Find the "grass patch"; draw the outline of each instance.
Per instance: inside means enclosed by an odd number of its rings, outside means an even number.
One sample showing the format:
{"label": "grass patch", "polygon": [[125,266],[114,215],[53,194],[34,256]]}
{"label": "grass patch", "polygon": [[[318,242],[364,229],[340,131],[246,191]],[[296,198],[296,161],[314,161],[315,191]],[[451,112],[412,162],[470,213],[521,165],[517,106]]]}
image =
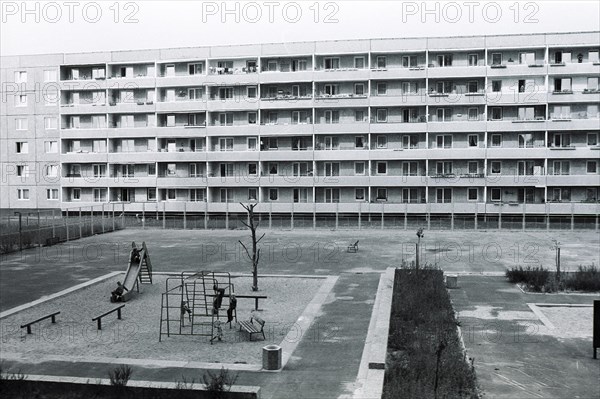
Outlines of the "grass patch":
{"label": "grass patch", "polygon": [[396,269],[389,335],[383,398],[479,398],[474,367],[466,362],[462,344],[458,335],[456,318],[445,286],[442,270],[425,268],[418,271],[411,269]]}

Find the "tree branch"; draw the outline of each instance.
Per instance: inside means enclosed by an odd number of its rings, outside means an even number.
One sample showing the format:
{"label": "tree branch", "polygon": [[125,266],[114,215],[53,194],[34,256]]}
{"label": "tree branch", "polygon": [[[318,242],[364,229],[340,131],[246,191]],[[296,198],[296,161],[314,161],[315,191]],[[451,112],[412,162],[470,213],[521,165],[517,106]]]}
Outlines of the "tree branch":
{"label": "tree branch", "polygon": [[262,239],[265,235],[267,233],[263,233],[263,235],[256,241],[257,245]]}
{"label": "tree branch", "polygon": [[251,257],[247,248],[241,241],[240,239],[239,242],[241,244],[245,251],[249,259],[252,260],[252,257]]}
{"label": "tree branch", "polygon": [[245,222],[241,219],[240,218],[240,222],[248,228],[250,228],[250,226]]}

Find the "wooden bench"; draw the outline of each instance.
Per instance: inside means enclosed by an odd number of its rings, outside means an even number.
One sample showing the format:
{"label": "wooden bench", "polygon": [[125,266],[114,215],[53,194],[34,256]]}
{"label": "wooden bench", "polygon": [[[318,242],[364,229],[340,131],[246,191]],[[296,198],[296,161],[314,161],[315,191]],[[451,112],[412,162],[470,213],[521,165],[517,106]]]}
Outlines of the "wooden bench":
{"label": "wooden bench", "polygon": [[[244,331],[248,332],[250,342],[252,339],[252,334],[262,334],[264,340],[265,338],[264,331],[264,327],[265,321],[258,317],[252,316],[249,321],[243,321],[239,322],[240,328],[240,332],[243,328]],[[253,323],[254,319],[257,323],[257,325]],[[257,327],[260,326],[260,329]]]}
{"label": "wooden bench", "polygon": [[27,328],[27,334],[31,334],[32,333],[31,329],[31,325],[46,319],[51,318],[51,321],[53,324],[56,323],[56,318],[55,320],[56,315],[60,314],[60,311],[58,311],[40,318],[34,321],[24,324],[19,327],[23,328]]}
{"label": "wooden bench", "polygon": [[355,241],[357,242],[352,243],[352,242],[348,245],[347,250],[347,252],[351,252],[354,253],[358,252],[358,246],[359,240]]}
{"label": "wooden bench", "polygon": [[123,304],[94,318],[93,317],[92,321],[97,321],[97,329],[99,330],[103,329],[101,327],[101,322],[102,318],[116,311],[117,313],[117,317],[120,321],[121,319],[121,309],[126,305],[124,304]]}

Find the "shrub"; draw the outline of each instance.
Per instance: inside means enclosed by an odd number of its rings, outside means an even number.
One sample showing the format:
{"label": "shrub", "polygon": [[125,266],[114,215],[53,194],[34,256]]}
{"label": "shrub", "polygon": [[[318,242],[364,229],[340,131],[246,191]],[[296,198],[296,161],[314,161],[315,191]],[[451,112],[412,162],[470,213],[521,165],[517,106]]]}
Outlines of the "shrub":
{"label": "shrub", "polygon": [[111,370],[110,369],[108,373],[110,381],[110,384],[114,386],[125,387],[127,384],[132,374],[132,370],[130,366],[126,365],[121,365]]}
{"label": "shrub", "polygon": [[580,265],[577,271],[573,273],[567,278],[565,280],[565,284],[566,288],[571,290],[590,291],[600,291],[600,270],[593,265],[589,266],[584,266]]}
{"label": "shrub", "polygon": [[[457,329],[458,322],[452,307],[448,293],[444,285],[443,272],[429,267],[424,267],[418,270],[412,269],[396,269],[388,343],[388,358],[386,362],[386,369],[383,398],[427,398],[436,396],[440,398],[478,398],[478,393],[474,369],[466,360]],[[439,373],[436,373],[439,357]]]}
{"label": "shrub", "polygon": [[540,292],[549,288],[548,281],[549,283],[550,272],[542,267],[537,267],[533,268],[528,265],[525,269],[521,266],[519,266],[506,271],[505,275],[511,283],[524,283],[531,291]]}
{"label": "shrub", "polygon": [[234,385],[238,377],[238,374],[230,374],[229,370],[222,367],[219,373],[214,373],[209,370],[202,376],[202,379],[206,389],[211,395],[211,398],[218,399],[225,399],[227,396],[227,394],[230,390],[232,385]]}

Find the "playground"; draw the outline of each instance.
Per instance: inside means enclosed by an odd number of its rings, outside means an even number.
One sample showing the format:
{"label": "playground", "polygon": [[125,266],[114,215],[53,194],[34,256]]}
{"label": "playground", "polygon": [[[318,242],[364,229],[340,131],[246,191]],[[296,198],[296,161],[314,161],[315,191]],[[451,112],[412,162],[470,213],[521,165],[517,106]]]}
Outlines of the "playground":
{"label": "playground", "polygon": [[[376,298],[380,275],[387,269],[415,259],[415,231],[266,231],[259,268],[258,291],[252,291],[251,266],[237,240],[249,243],[248,231],[123,230],[49,247],[35,248],[1,257],[0,266],[0,327],[2,331],[1,359],[8,367],[32,374],[87,378],[106,378],[106,369],[116,364],[130,364],[134,369],[134,380],[177,382],[182,376],[198,379],[200,370],[224,367],[241,372],[237,384],[260,386],[262,398],[306,397],[351,397],[355,389]],[[501,277],[507,268],[519,265],[554,267],[554,253],[550,248],[553,238],[562,243],[562,269],[571,271],[581,265],[599,264],[599,234],[590,232],[504,232],[426,231],[422,241],[421,261],[470,278],[470,287],[493,276],[499,280],[499,296],[505,289]],[[262,348],[270,343],[283,347],[283,370],[277,373],[263,372],[261,362]],[[248,322],[255,316],[264,322],[264,336],[240,330],[240,322]],[[119,280],[126,287],[124,300],[111,303],[110,297]],[[19,326],[58,311],[55,324],[47,318],[33,324],[31,335]],[[227,324],[227,312],[231,307],[231,293],[237,297],[234,322]],[[470,310],[473,298],[461,296],[457,311]],[[93,319],[122,305],[120,320],[115,311],[103,316],[101,331]],[[130,265],[133,239],[140,250],[140,260]],[[182,311],[182,302],[201,318],[190,320],[190,312]],[[213,311],[215,298],[222,295],[217,315]],[[585,313],[572,314],[574,323],[585,317]],[[222,336],[216,339],[215,321],[220,325]],[[346,249],[359,240],[356,252]],[[165,315],[166,295],[169,299],[169,315]],[[561,351],[562,360],[568,360],[568,352]],[[528,358],[534,363],[537,356],[533,352]],[[194,298],[194,287],[202,298]],[[257,312],[254,296],[259,296]],[[483,295],[478,304],[486,303]],[[527,302],[542,302],[536,298]]]}

